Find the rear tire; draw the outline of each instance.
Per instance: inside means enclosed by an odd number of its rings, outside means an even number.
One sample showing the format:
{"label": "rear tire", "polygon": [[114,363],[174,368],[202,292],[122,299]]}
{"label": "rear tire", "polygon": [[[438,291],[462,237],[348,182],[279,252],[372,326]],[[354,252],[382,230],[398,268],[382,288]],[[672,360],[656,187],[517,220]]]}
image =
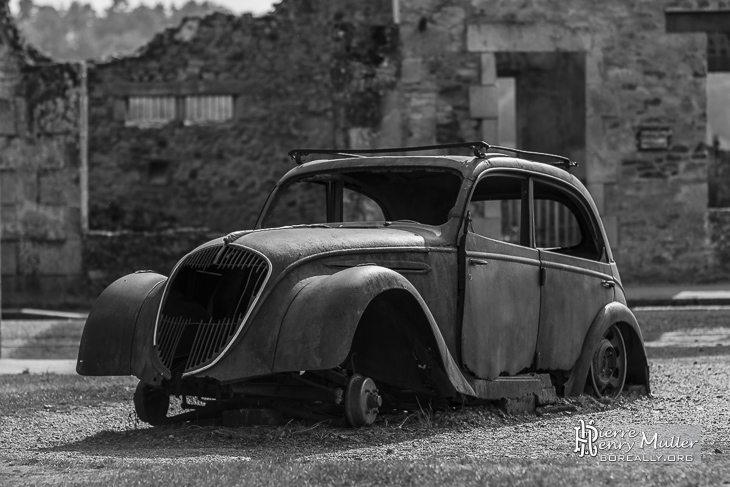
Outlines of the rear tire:
{"label": "rear tire", "polygon": [[596,396],[600,398],[615,398],[621,393],[625,383],[627,372],[627,357],[625,344],[618,326],[614,324],[607,329],[594,352],[589,373],[591,385]]}
{"label": "rear tire", "polygon": [[169,395],[165,393],[162,389],[153,387],[140,381],[137,386],[134,395],[134,404],[136,413],[140,420],[154,426],[161,425],[166,422],[169,405]]}

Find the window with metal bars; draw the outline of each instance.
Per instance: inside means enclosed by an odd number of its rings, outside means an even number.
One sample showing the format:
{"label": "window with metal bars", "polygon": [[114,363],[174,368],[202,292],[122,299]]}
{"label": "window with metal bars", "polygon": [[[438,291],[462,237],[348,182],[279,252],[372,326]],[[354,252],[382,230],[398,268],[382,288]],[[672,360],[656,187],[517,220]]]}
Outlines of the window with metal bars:
{"label": "window with metal bars", "polygon": [[[573,247],[581,243],[582,236],[579,224],[572,212],[565,206],[557,201],[545,200],[536,200],[534,206],[536,246],[540,248],[554,248]],[[472,202],[469,207],[472,219],[472,226],[475,233],[495,239],[513,243],[519,243],[521,219],[521,201],[517,199],[518,193],[514,198],[479,202]]]}
{"label": "window with metal bars", "polygon": [[[580,198],[571,191],[550,183],[534,179],[534,200],[531,220],[534,224],[534,243],[537,248],[568,255],[594,260],[603,259],[601,236],[597,225],[589,215],[585,205],[580,202]],[[479,235],[490,238],[519,245],[528,245],[529,229],[524,228],[528,209],[524,207],[526,182],[525,178],[509,175],[490,175],[480,181],[474,191],[469,207],[471,222],[470,230]]]}
{"label": "window with metal bars", "polygon": [[538,248],[548,251],[591,260],[604,260],[605,253],[599,224],[584,200],[578,193],[555,183],[536,179],[534,181],[534,197],[533,214],[535,243]]}
{"label": "window with metal bars", "polygon": [[133,96],[128,99],[125,123],[128,126],[135,126],[145,128],[157,127],[168,123],[176,118],[176,98],[172,96]]}
{"label": "window with metal bars", "polygon": [[235,102],[233,95],[196,95],[183,97],[169,96],[133,96],[128,98],[125,120],[126,126],[145,128],[158,128],[174,120],[182,120],[185,125],[195,125],[225,122],[234,119]]}
{"label": "window with metal bars", "polygon": [[185,114],[184,121],[186,125],[204,124],[209,123],[224,122],[232,119],[234,115],[234,97],[230,95],[224,95],[212,96],[206,95],[204,96],[189,96],[185,97]]}
{"label": "window with metal bars", "polygon": [[582,236],[579,224],[576,218],[569,208],[557,201],[536,199],[534,207],[535,219],[535,234],[536,246],[540,248],[565,248],[574,247],[580,244],[582,240]]}

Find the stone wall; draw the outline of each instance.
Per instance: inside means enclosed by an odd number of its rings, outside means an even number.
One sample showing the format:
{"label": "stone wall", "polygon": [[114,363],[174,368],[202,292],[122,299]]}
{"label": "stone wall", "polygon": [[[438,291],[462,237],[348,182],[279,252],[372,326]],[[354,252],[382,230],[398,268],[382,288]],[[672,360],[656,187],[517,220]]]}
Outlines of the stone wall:
{"label": "stone wall", "polygon": [[[575,172],[585,182],[598,204],[624,279],[630,283],[728,279],[723,209],[708,213],[708,173],[714,154],[705,145],[706,35],[666,33],[664,11],[670,0],[619,0],[608,4],[594,0],[400,0],[394,17],[392,0],[283,0],[272,14],[260,18],[216,14],[167,30],[134,55],[89,65],[89,215],[92,232],[85,240],[82,264],[79,208],[78,67],[53,63],[17,43],[0,55],[0,113],[14,112],[12,117],[0,116],[3,182],[3,264],[4,288],[50,290],[44,279],[81,274],[94,290],[124,273],[149,266],[166,273],[177,258],[208,236],[251,227],[271,187],[292,165],[285,153],[295,146],[354,148],[426,144],[480,139],[497,142],[498,119],[496,81],[499,76],[521,76],[520,64],[552,69],[567,61],[578,81],[565,86],[581,104],[561,110],[560,104],[550,106],[556,122],[570,121],[571,138],[564,151],[583,165]],[[186,123],[185,106],[189,97],[202,95],[233,97],[233,117],[228,121],[204,124]],[[130,101],[136,97],[173,97],[175,115],[167,122],[148,125],[129,123]],[[536,113],[540,84],[533,81],[517,92],[522,113]],[[536,122],[523,120],[524,130],[517,143],[546,144],[545,138],[534,137]],[[641,134],[660,134],[659,146],[645,146]],[[54,289],[71,289],[59,281]],[[550,123],[549,113],[538,122]]]}
{"label": "stone wall", "polygon": [[[719,278],[707,267],[713,262],[712,247],[708,244],[707,215],[707,181],[708,151],[704,144],[705,116],[706,37],[702,34],[666,34],[663,9],[671,3],[663,0],[621,0],[608,3],[595,0],[526,0],[519,2],[503,0],[475,0],[429,1],[403,0],[401,6],[403,113],[407,143],[428,143],[479,138],[496,141],[498,118],[495,79],[500,76],[498,58],[506,53],[572,52],[585,54],[585,119],[585,153],[576,157],[583,166],[580,175],[598,203],[623,279],[630,282],[685,281]],[[642,130],[668,130],[672,134],[669,147],[659,150],[638,150],[637,135]],[[555,112],[556,121],[567,113]]]}
{"label": "stone wall", "polygon": [[182,257],[195,248],[219,235],[198,229],[171,229],[160,231],[149,232],[135,231],[90,231],[84,236],[83,256],[85,294],[89,297],[96,297],[110,284],[119,278],[139,270],[151,270],[169,276],[173,267]]}
{"label": "stone wall", "polygon": [[[390,1],[371,2],[312,0],[281,3],[273,14],[261,18],[216,14],[200,19],[187,19],[180,27],[163,32],[136,55],[89,66],[90,115],[90,225],[92,229],[149,231],[179,227],[203,227],[221,233],[253,227],[267,195],[281,176],[293,166],[285,154],[295,146],[334,148],[375,143],[372,135],[379,132],[395,84],[399,66],[397,29],[392,22]],[[234,111],[232,119],[220,123],[190,124],[179,113],[188,96],[219,95],[234,97]],[[176,118],[153,127],[128,124],[130,99],[141,96],[175,96]]]}
{"label": "stone wall", "polygon": [[[261,18],[216,15],[164,32],[137,55],[98,64],[90,70],[91,107],[90,176],[91,225],[95,228],[147,230],[178,227],[206,227],[220,233],[252,226],[269,189],[291,165],[284,155],[291,146],[360,147],[411,145],[479,139],[497,141],[496,77],[512,75],[514,59],[559,59],[549,54],[567,54],[582,79],[570,85],[580,109],[551,105],[556,121],[571,120],[572,142],[556,144],[582,165],[575,172],[587,184],[599,207],[624,279],[630,282],[679,281],[724,278],[710,268],[716,261],[707,208],[708,148],[704,146],[705,114],[706,36],[702,34],[667,34],[663,9],[676,3],[662,0],[621,0],[608,6],[596,0],[527,0],[517,3],[503,0],[399,1],[398,26],[393,25],[392,2],[334,2],[326,0],[299,2],[284,0],[272,15]],[[179,119],[155,129],[125,125],[129,96],[152,95],[230,94],[236,99],[235,119],[219,125],[189,126]],[[658,130],[672,135],[664,149],[639,150],[639,133]],[[523,143],[550,145],[532,132],[521,134]],[[538,99],[533,82],[519,97]],[[523,113],[540,113],[531,105]]]}
{"label": "stone wall", "polygon": [[7,1],[0,1],[0,161],[2,241],[2,285],[3,307],[68,304],[77,299],[82,287],[82,247],[80,182],[79,107],[81,84],[81,68],[77,65],[55,63],[25,44],[19,36],[8,10]]}

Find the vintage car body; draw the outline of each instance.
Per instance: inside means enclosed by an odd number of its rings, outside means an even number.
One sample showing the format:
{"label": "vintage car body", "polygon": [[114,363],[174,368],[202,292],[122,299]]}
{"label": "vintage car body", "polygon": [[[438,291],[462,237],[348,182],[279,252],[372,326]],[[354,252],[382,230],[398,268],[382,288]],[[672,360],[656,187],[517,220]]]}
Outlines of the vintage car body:
{"label": "vintage car body", "polygon": [[[597,209],[585,187],[566,170],[570,162],[560,157],[499,148],[548,162],[536,162],[499,153],[483,141],[445,147],[471,146],[473,156],[363,156],[353,153],[297,165],[277,185],[264,208],[255,229],[236,232],[204,244],[181,259],[168,278],[147,270],[128,275],[111,284],[98,298],[84,328],[76,371],[83,375],[133,375],[141,379],[134,398],[139,418],[156,425],[167,421],[169,395],[181,396],[193,412],[176,419],[219,414],[226,409],[273,408],[299,415],[345,415],[354,427],[371,423],[381,407],[415,400],[442,402],[519,396],[540,390],[537,374],[548,374],[558,394],[575,395],[589,390],[600,396],[616,396],[630,383],[649,391],[649,375],[641,330],[626,301],[621,282]],[[323,188],[326,211],[310,222],[280,226],[275,221],[279,208],[297,212],[310,200],[301,197],[300,186]],[[346,206],[353,200],[361,209],[363,199],[383,217],[349,221]],[[309,151],[292,152],[297,162]],[[187,397],[199,398],[198,405],[188,404]]]}

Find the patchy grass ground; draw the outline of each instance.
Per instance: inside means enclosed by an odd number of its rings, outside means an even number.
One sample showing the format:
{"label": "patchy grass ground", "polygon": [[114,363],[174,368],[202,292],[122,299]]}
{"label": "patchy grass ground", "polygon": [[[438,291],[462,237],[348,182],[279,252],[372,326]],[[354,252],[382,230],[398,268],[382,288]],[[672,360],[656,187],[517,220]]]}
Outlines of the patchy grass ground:
{"label": "patchy grass ground", "polygon": [[693,308],[685,309],[679,308],[653,309],[635,309],[634,313],[639,322],[645,341],[651,341],[658,340],[662,333],[694,328],[703,328],[710,329],[715,328],[730,327],[730,309],[714,309],[710,308],[702,310]]}
{"label": "patchy grass ground", "polygon": [[0,353],[3,358],[28,359],[76,359],[78,352],[78,348],[85,320],[73,319],[4,319],[0,324],[0,335],[2,339]]}
{"label": "patchy grass ground", "polygon": [[[711,354],[651,358],[653,397],[625,397],[607,406],[585,397],[572,402],[578,411],[538,416],[506,416],[494,407],[473,407],[442,412],[420,411],[381,417],[373,427],[356,430],[294,422],[287,425],[233,428],[191,425],[150,428],[135,421],[131,399],[136,381],[130,378],[86,378],[73,376],[27,375],[0,376],[0,484],[5,485],[324,485],[637,485],[730,485],[730,380],[730,358],[716,350]],[[702,427],[702,464],[681,465],[641,463],[608,464],[575,455],[575,429],[579,419],[594,420],[597,425],[696,424]],[[657,337],[666,331],[722,318],[713,315],[676,312],[661,316],[649,315],[640,318]]]}

